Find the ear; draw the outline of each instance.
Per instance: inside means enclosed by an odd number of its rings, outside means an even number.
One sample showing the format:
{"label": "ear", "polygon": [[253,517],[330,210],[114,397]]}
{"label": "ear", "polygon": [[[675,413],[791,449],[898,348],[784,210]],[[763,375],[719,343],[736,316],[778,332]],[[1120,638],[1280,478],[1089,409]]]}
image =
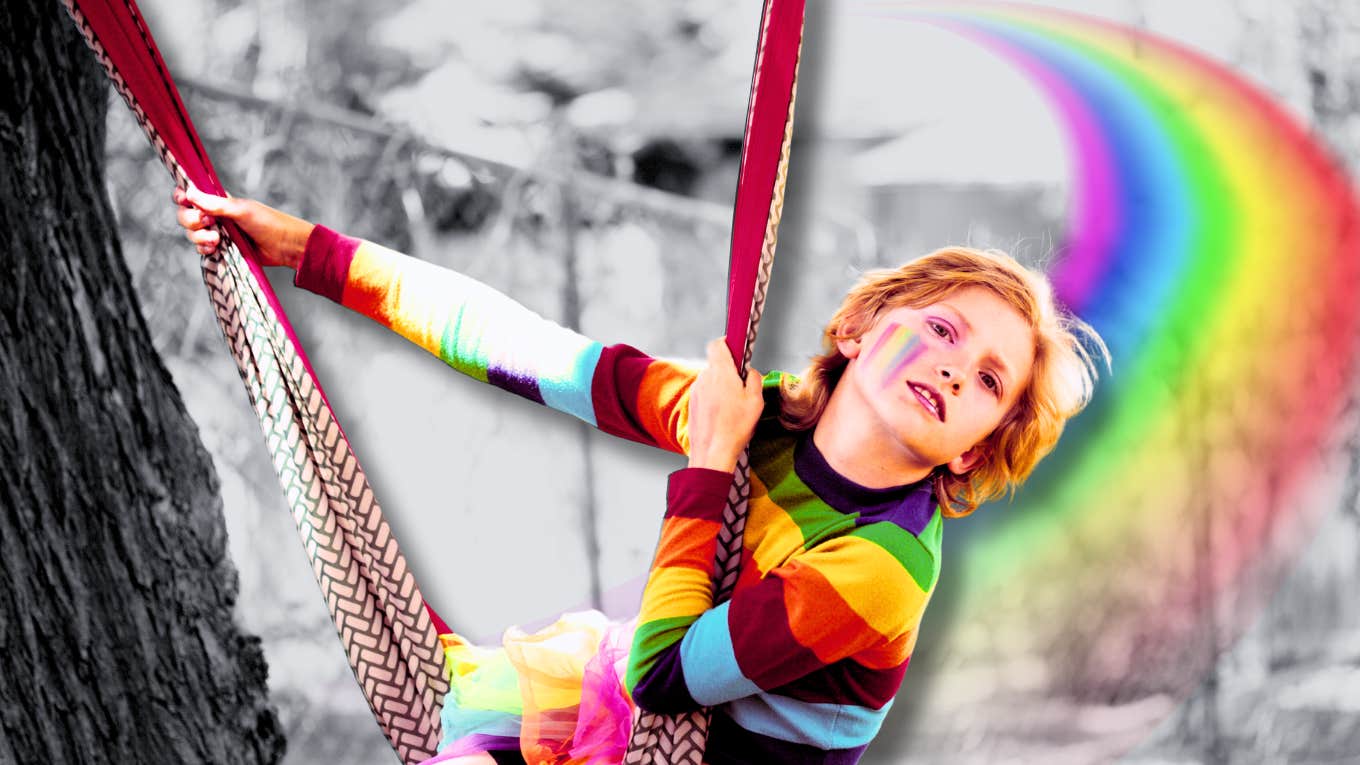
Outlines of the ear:
{"label": "ear", "polygon": [[953,459],[946,463],[947,468],[956,475],[962,475],[968,472],[981,463],[986,453],[985,449],[980,442]]}
{"label": "ear", "polygon": [[855,359],[859,354],[862,347],[862,337],[857,337],[853,339],[838,340],[836,344],[841,355],[848,359]]}

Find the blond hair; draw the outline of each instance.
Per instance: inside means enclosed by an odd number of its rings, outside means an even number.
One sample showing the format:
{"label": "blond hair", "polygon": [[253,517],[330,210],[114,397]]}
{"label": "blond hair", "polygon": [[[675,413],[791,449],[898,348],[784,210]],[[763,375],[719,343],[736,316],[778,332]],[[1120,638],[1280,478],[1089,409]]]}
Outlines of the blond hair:
{"label": "blond hair", "polygon": [[[1046,277],[1025,268],[1004,252],[950,246],[896,268],[869,272],[851,289],[823,332],[824,352],[814,358],[799,378],[786,376],[781,382],[781,422],[791,430],[810,430],[820,418],[849,360],[836,347],[839,340],[855,340],[867,332],[882,313],[899,307],[919,308],[939,302],[967,286],[981,286],[991,290],[1022,315],[1034,333],[1035,347],[1030,382],[997,427],[979,445],[983,453],[980,463],[961,476],[947,469],[934,471],[935,495],[946,518],[970,515],[982,502],[1011,493],[1029,476],[1039,461],[1053,449],[1067,421],[1089,403],[1097,374],[1093,351],[1109,364],[1109,352],[1093,327],[1058,309]],[[1080,340],[1085,336],[1092,349]]]}

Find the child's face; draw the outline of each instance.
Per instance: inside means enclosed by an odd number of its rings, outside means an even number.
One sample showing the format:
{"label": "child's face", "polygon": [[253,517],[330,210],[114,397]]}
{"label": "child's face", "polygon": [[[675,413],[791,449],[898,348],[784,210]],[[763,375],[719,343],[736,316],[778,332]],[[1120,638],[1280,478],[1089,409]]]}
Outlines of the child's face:
{"label": "child's face", "polygon": [[1022,315],[989,289],[974,286],[962,289],[939,302],[922,308],[900,307],[883,313],[861,339],[839,342],[841,352],[851,359],[841,384],[850,383],[858,405],[867,408],[870,420],[881,426],[883,434],[909,452],[923,466],[945,465],[958,474],[971,469],[983,455],[971,449],[996,428],[1029,382],[1033,362],[1034,336]]}

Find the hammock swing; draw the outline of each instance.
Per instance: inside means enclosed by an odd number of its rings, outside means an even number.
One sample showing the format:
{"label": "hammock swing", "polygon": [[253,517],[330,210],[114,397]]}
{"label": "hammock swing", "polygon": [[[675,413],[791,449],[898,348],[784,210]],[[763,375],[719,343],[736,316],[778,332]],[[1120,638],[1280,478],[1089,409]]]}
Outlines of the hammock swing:
{"label": "hammock swing", "polygon": [[[296,524],[350,664],[379,725],[405,764],[434,757],[440,738],[440,711],[448,683],[439,635],[450,631],[424,600],[317,379],[257,259],[252,242],[228,221],[222,221],[222,246],[202,259],[203,276],[219,323],[255,409]],[[797,69],[802,39],[804,0],[764,0],[744,134],[732,228],[726,327],[727,344],[744,377],[750,361],[774,255],[790,150]],[[62,0],[65,7],[181,189],[191,183],[212,194],[225,194],[144,20],[133,0]],[[709,718],[707,709],[672,717],[638,711],[624,763],[702,763]],[[715,603],[729,599],[738,574],[749,484],[747,456],[741,456],[729,498],[716,555]]]}

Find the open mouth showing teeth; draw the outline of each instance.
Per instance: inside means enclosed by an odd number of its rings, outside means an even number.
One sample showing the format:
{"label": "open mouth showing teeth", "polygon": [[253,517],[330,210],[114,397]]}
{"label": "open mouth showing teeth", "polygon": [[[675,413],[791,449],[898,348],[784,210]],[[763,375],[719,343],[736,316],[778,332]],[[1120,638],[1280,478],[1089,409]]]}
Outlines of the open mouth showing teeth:
{"label": "open mouth showing teeth", "polygon": [[908,386],[923,405],[937,417],[941,422],[945,422],[945,407],[944,402],[935,390],[919,383],[909,382]]}

